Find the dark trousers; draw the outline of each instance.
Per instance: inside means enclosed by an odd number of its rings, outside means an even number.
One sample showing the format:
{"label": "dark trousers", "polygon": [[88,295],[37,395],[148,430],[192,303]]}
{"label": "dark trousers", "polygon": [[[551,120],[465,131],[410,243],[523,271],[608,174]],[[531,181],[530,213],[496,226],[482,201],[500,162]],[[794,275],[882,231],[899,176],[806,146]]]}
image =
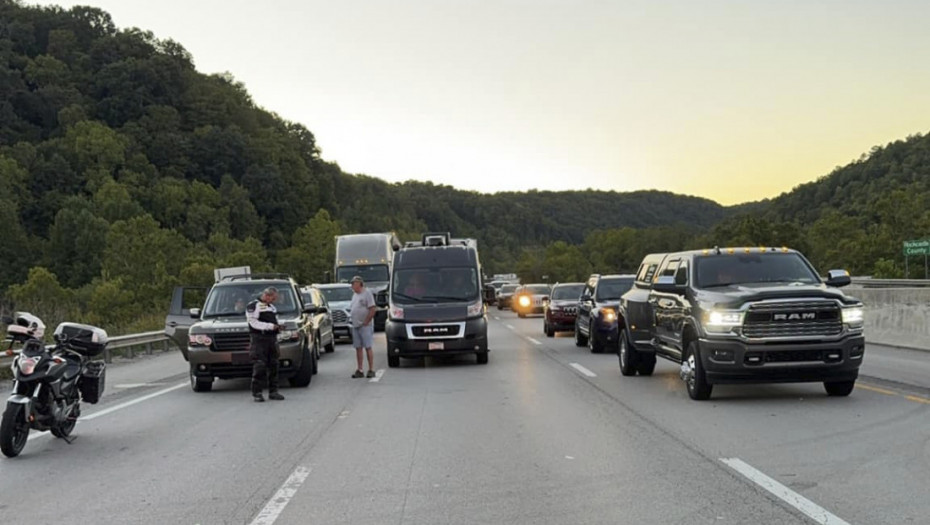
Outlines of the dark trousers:
{"label": "dark trousers", "polygon": [[266,382],[270,393],[278,392],[278,362],[279,354],[277,340],[275,335],[253,334],[251,338],[250,356],[253,364],[251,388],[253,394],[261,394]]}

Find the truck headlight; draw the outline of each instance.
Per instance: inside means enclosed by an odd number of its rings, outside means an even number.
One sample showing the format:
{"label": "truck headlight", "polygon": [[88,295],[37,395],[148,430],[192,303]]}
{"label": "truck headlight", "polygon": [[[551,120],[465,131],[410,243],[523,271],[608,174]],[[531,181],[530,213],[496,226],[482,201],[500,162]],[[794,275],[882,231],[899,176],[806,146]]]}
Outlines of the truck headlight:
{"label": "truck headlight", "polygon": [[525,307],[526,307],[530,306],[531,302],[530,298],[527,296],[521,296],[518,301],[520,306]]}
{"label": "truck headlight", "polygon": [[730,332],[734,327],[742,326],[743,316],[743,311],[721,310],[713,310],[706,314],[704,325],[707,332],[725,333]]}
{"label": "truck headlight", "polygon": [[467,310],[467,317],[476,317],[482,315],[484,312],[484,304],[482,301],[478,301],[478,302],[468,305]]}
{"label": "truck headlight", "polygon": [[299,332],[295,330],[283,330],[280,332],[278,332],[277,337],[278,342],[282,342],[299,339]]}
{"label": "truck headlight", "polygon": [[842,321],[850,327],[853,328],[859,328],[863,326],[864,322],[864,308],[861,306],[855,306],[853,307],[846,307],[842,308]]}
{"label": "truck headlight", "polygon": [[614,323],[617,319],[617,315],[615,310],[611,308],[603,308],[601,311],[601,315],[604,321],[608,323]]}

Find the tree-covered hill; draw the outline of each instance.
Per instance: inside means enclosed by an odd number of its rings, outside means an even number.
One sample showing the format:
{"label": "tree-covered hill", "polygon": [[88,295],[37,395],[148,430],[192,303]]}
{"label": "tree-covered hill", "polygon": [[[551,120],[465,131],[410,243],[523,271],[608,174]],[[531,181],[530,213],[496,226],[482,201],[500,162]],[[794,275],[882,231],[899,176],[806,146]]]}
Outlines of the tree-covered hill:
{"label": "tree-covered hill", "polygon": [[[448,231],[477,238],[488,271],[511,271],[526,247],[543,247],[553,242],[582,243],[593,230],[675,224],[690,231],[707,228],[728,215],[727,209],[709,200],[655,191],[628,193],[594,191],[479,194],[421,182],[391,184],[369,176],[344,174],[336,163],[322,160],[311,130],[258,107],[231,74],[199,74],[183,45],[138,29],[117,29],[107,13],[89,6],[66,9],[29,6],[17,0],[0,0],[0,220],[5,227],[0,246],[5,266],[0,279],[5,304],[30,305],[39,291],[91,320],[122,326],[145,314],[162,312],[171,288],[178,283],[209,280],[213,266],[242,264],[290,271],[303,281],[318,280],[332,261],[333,234],[393,230],[407,240],[424,231]],[[94,305],[111,296],[120,320],[95,319]]]}

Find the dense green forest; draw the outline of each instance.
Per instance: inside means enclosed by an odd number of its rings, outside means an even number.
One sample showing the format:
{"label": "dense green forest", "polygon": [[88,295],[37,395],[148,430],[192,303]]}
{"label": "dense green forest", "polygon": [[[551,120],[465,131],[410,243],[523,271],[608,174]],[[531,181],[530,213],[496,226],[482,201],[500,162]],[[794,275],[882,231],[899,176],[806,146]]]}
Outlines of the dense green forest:
{"label": "dense green forest", "polygon": [[183,45],[138,29],[117,29],[107,13],[89,6],[66,9],[28,6],[16,0],[0,0],[0,217],[5,230],[0,240],[2,308],[30,309],[52,323],[66,318],[99,324],[116,333],[159,327],[173,286],[209,282],[215,266],[251,265],[254,269],[287,271],[304,283],[320,280],[333,263],[334,234],[391,230],[407,241],[426,231],[445,231],[477,239],[487,273],[518,271],[524,279],[576,280],[592,272],[633,271],[644,253],[719,244],[790,245],[806,252],[819,267],[846,267],[855,273],[894,276],[902,274],[901,240],[922,237],[930,224],[926,203],[930,195],[930,139],[919,135],[873,150],[858,161],[773,200],[727,208],[706,199],[655,191],[623,193],[599,191],[498,193],[490,195],[421,182],[389,183],[369,176],[344,173],[335,162],[324,160],[311,131],[259,107],[231,74],[199,74]]}

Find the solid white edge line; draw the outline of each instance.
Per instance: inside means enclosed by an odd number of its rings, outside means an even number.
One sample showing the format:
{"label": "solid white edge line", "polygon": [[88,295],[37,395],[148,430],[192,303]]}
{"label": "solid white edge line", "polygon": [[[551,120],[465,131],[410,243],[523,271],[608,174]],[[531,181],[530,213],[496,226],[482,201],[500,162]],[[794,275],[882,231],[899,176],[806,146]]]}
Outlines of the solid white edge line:
{"label": "solid white edge line", "polygon": [[[187,381],[174,386],[143,396],[137,399],[126,402],[79,418],[77,423],[79,424],[84,421],[89,421],[102,416],[150,399],[181,388],[189,384]],[[27,441],[50,435],[48,431],[30,433]]]}
{"label": "solid white edge line", "polygon": [[189,385],[189,382],[185,382],[140,397],[136,399],[122,403],[89,415],[80,417],[78,421],[89,421],[128,407],[137,404],[173,391]]}
{"label": "solid white edge line", "polygon": [[311,469],[307,467],[298,466],[255,518],[250,525],[271,525],[275,522],[309,475]]}
{"label": "solid white edge line", "polygon": [[593,378],[593,377],[597,377],[596,374],[583,366],[577,363],[570,363],[570,366],[574,368],[585,376]]}
{"label": "solid white edge line", "polygon": [[821,525],[849,525],[847,522],[838,517],[758,470],[738,458],[720,458],[721,461],[767,491],[795,508]]}
{"label": "solid white edge line", "polygon": [[384,369],[378,369],[375,374],[375,377],[368,380],[368,382],[372,383],[376,383],[380,381],[383,376],[385,372]]}
{"label": "solid white edge line", "polygon": [[543,344],[539,341],[531,337],[527,337],[528,340],[536,345],[541,345]]}

